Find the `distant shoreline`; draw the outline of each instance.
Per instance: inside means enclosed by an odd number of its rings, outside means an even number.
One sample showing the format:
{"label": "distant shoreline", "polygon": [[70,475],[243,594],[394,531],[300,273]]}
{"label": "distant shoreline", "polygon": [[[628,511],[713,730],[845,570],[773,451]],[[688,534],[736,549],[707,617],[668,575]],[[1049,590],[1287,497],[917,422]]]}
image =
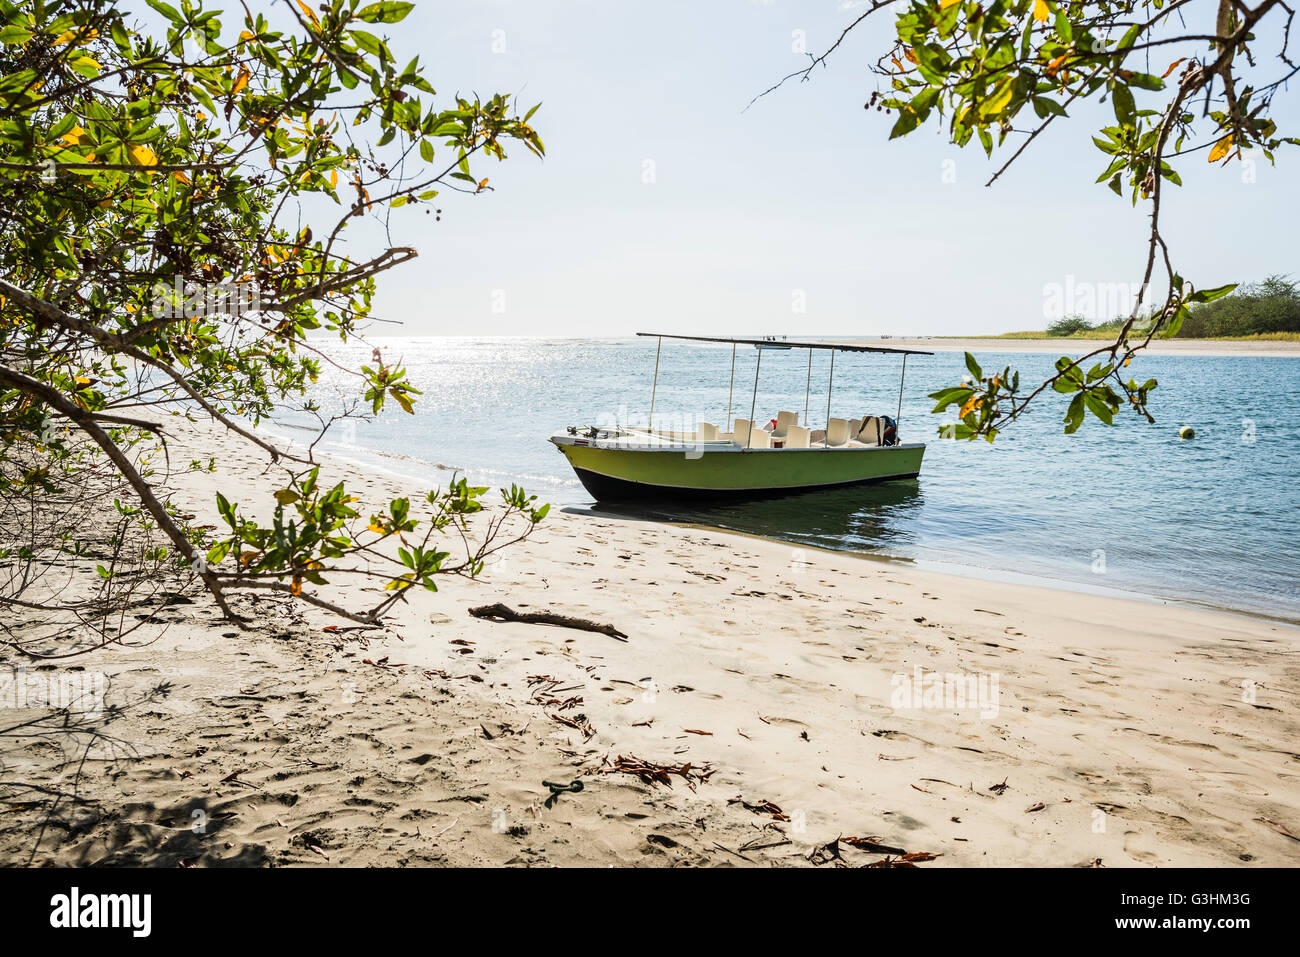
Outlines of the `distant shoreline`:
{"label": "distant shoreline", "polygon": [[[908,349],[932,352],[967,352],[1040,353],[1085,355],[1108,344],[1106,339],[925,336],[872,336],[812,335],[808,337],[826,343],[869,344],[894,349]],[[1153,340],[1143,351],[1159,355],[1300,357],[1300,341],[1253,339],[1194,339]],[[389,336],[376,338],[377,345],[393,339],[412,341],[439,339],[492,340],[519,340],[645,343],[631,336],[606,336],[487,335],[481,336]]]}
{"label": "distant shoreline", "polygon": [[[967,352],[1044,353],[1083,355],[1105,346],[1107,341],[1098,339],[1050,338],[1033,339],[1025,338],[971,337],[891,337],[882,341],[888,347],[941,352]],[[1164,355],[1300,357],[1300,341],[1270,340],[1159,339],[1151,342],[1144,351],[1153,354]]]}

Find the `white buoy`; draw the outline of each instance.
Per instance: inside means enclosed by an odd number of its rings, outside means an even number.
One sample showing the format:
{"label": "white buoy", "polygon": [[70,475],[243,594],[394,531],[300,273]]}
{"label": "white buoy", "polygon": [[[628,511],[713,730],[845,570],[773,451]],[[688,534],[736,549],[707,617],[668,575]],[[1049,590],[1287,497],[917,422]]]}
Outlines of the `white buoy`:
{"label": "white buoy", "polygon": [[1190,425],[1183,425],[1179,431],[1179,439],[1188,440],[1195,437],[1195,431]]}

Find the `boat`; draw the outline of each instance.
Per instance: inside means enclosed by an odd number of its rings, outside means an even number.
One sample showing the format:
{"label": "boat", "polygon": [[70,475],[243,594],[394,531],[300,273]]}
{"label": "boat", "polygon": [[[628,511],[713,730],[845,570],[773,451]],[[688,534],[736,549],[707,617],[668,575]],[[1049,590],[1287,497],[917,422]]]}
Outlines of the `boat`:
{"label": "boat", "polygon": [[759,341],[755,343],[754,347],[759,350],[778,350],[787,351],[793,347],[784,341],[788,337],[781,337],[779,341],[776,336],[765,336]]}
{"label": "boat", "polygon": [[[769,340],[646,333],[637,334],[658,339],[648,421],[644,427],[567,426],[548,438],[566,458],[588,492],[599,502],[661,500],[758,498],[918,477],[926,444],[902,442],[898,433],[908,355],[933,355],[924,351],[834,342],[782,340],[781,347],[810,350],[804,414],[782,410],[765,428],[754,420],[763,349]],[[656,429],[653,421],[663,339],[732,345],[731,374],[726,427],[701,421],[691,430]],[[897,415],[868,415],[850,420],[830,416],[835,355],[840,352],[884,353],[902,355]],[[736,346],[759,346],[749,418],[732,418]],[[825,419],[814,429],[808,417],[813,352],[831,350]]]}

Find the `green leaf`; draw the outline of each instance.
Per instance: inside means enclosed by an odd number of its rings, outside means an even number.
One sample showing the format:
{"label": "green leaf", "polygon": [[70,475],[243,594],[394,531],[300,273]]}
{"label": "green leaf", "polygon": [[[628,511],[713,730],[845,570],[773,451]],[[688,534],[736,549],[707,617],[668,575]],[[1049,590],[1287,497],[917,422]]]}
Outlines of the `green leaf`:
{"label": "green leaf", "polygon": [[1089,410],[1100,420],[1108,425],[1113,424],[1113,412],[1104,402],[1092,393],[1084,393],[1085,402]]}
{"label": "green leaf", "polygon": [[1048,97],[1040,96],[1035,96],[1032,100],[1033,105],[1039,117],[1044,118],[1050,114],[1060,116],[1067,116],[1065,108],[1060,104]]}
{"label": "green leaf", "polygon": [[1078,393],[1070,404],[1064,419],[1066,426],[1064,430],[1065,434],[1074,434],[1083,423],[1085,411],[1084,393]]}
{"label": "green leaf", "polygon": [[371,23],[396,23],[405,18],[414,7],[414,3],[406,2],[395,2],[395,0],[385,0],[385,2],[378,2],[370,4],[357,11],[356,16],[363,21]]}
{"label": "green leaf", "polygon": [[1134,125],[1135,113],[1135,105],[1133,95],[1127,86],[1117,82],[1112,93],[1112,102],[1116,118],[1121,126],[1130,127]]}
{"label": "green leaf", "polygon": [[384,49],[384,44],[379,38],[365,31],[357,29],[351,29],[346,32],[357,44],[363,50],[375,56],[381,56]]}
{"label": "green leaf", "polygon": [[0,28],[0,44],[5,45],[21,45],[27,43],[31,38],[33,34],[29,31],[19,26],[10,24]]}
{"label": "green leaf", "polygon": [[184,23],[184,18],[175,8],[161,0],[146,0],[147,4],[155,10],[161,13],[169,20],[178,25]]}
{"label": "green leaf", "polygon": [[1190,315],[1190,311],[1186,305],[1181,305],[1170,320],[1168,324],[1162,331],[1163,338],[1172,338],[1176,336],[1186,318]]}
{"label": "green leaf", "polygon": [[1157,91],[1164,89],[1165,85],[1165,81],[1159,77],[1151,74],[1141,73],[1133,73],[1126,76],[1126,80],[1129,85],[1148,90]]}
{"label": "green leaf", "polygon": [[947,389],[929,396],[938,400],[932,412],[941,412],[950,406],[956,403],[964,404],[974,393],[972,389],[964,387]]}
{"label": "green leaf", "polygon": [[970,352],[965,352],[965,363],[968,370],[974,379],[978,381],[983,378],[982,370],[975,358]]}
{"label": "green leaf", "polygon": [[1070,43],[1073,39],[1073,29],[1062,5],[1056,10],[1054,24],[1057,33],[1066,44]]}
{"label": "green leaf", "polygon": [[1209,289],[1195,291],[1188,297],[1187,301],[1193,303],[1206,303],[1214,301],[1227,295],[1237,288],[1238,283],[1233,283]]}

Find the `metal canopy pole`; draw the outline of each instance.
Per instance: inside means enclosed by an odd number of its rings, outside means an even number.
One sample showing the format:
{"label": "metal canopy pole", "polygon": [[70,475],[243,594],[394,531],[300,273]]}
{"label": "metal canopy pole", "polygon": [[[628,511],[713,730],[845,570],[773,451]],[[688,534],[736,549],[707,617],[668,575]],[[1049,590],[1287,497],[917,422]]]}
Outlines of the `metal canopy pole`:
{"label": "metal canopy pole", "polygon": [[733,349],[731,361],[731,380],[729,386],[729,394],[727,414],[727,426],[725,431],[731,433],[731,413],[734,388],[734,380],[736,349],[736,344],[733,343]]}
{"label": "metal canopy pole", "polygon": [[808,424],[809,400],[813,350],[809,349],[809,357],[806,386],[805,405],[805,411],[803,419],[803,424],[806,428]]}
{"label": "metal canopy pole", "polygon": [[761,358],[763,350],[760,347],[757,351],[757,357],[753,393],[751,403],[751,411],[749,429],[747,437],[747,449],[752,446],[752,435],[754,428],[754,417],[756,405],[756,394],[759,375],[759,371],[761,367]]}
{"label": "metal canopy pole", "polygon": [[908,355],[904,354],[902,365],[902,372],[900,378],[900,387],[898,405],[898,409],[895,421],[896,429],[896,441],[901,433],[901,428],[899,424],[901,421],[901,406],[903,395],[907,356]]}
{"label": "metal canopy pole", "polygon": [[831,351],[831,357],[830,370],[828,380],[827,418],[826,423],[826,432],[824,440],[824,449],[829,449],[829,429],[831,406],[831,395],[833,387],[833,378],[835,355],[835,351]]}
{"label": "metal canopy pole", "polygon": [[657,386],[657,378],[660,360],[660,355],[662,347],[662,337],[659,337],[657,346],[655,367],[652,388],[652,398],[649,416],[649,422],[647,427],[647,431],[652,430],[653,422],[653,416]]}

